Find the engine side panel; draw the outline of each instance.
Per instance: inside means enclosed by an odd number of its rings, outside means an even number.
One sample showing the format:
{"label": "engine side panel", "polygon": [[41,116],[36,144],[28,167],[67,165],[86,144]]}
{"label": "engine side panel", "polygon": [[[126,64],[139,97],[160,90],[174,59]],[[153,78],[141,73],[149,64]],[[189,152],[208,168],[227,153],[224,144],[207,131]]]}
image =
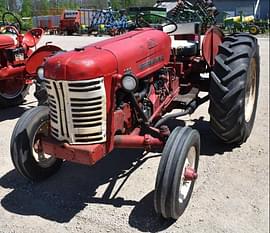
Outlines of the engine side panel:
{"label": "engine side panel", "polygon": [[106,45],[100,45],[102,49],[111,51],[117,59],[118,65],[118,73],[123,74],[127,72],[131,72],[137,76],[138,78],[142,78],[158,70],[168,64],[170,56],[171,41],[169,36],[161,31],[149,29],[141,29],[141,33],[139,33],[133,36],[127,37],[120,41],[104,44]]}

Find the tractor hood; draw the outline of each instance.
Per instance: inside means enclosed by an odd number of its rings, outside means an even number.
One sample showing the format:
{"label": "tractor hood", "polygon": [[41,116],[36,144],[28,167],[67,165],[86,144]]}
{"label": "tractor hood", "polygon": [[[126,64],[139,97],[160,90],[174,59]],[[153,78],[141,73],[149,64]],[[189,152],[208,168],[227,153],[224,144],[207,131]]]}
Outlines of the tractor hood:
{"label": "tractor hood", "polygon": [[116,69],[117,65],[116,60],[110,52],[91,47],[92,48],[84,48],[80,51],[73,51],[60,53],[48,59],[48,60],[45,64],[45,77],[50,79],[59,80],[74,80],[72,81],[81,80],[85,80],[106,75],[109,75],[112,71]]}
{"label": "tractor hood", "polygon": [[78,48],[72,51],[61,53],[50,58],[49,58],[45,64],[45,77],[49,79],[60,80],[67,80],[72,81],[93,79],[93,78],[110,76],[114,74],[123,74],[126,72],[131,72],[138,77],[144,77],[163,67],[169,62],[171,41],[169,36],[161,31],[150,29],[140,29],[127,33],[124,35],[113,38],[96,43],[90,45],[82,48]]}
{"label": "tractor hood", "polygon": [[3,49],[15,46],[15,42],[13,38],[11,37],[13,36],[5,35],[0,35],[0,49]]}

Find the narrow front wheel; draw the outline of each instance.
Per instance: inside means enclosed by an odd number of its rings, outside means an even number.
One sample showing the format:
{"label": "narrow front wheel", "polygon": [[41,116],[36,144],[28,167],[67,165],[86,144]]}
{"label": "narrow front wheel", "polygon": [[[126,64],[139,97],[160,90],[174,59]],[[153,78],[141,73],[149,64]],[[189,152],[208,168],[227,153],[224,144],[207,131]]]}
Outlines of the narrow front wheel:
{"label": "narrow front wheel", "polygon": [[188,127],[180,128],[182,127],[177,127],[172,133],[168,139],[164,148],[158,170],[156,181],[154,197],[154,204],[156,212],[161,215],[166,219],[177,219],[182,215],[188,204],[192,193],[195,181],[197,177],[197,170],[199,161],[200,147],[200,137],[199,132]]}
{"label": "narrow front wheel", "polygon": [[62,163],[62,160],[54,157],[47,154],[43,151],[41,142],[43,137],[47,137],[49,133],[49,112],[48,107],[44,106],[38,106],[24,113],[17,123],[15,127],[12,135],[10,148],[12,160],[15,167],[17,171],[25,177],[31,180],[36,181],[43,180],[49,177],[59,170]]}

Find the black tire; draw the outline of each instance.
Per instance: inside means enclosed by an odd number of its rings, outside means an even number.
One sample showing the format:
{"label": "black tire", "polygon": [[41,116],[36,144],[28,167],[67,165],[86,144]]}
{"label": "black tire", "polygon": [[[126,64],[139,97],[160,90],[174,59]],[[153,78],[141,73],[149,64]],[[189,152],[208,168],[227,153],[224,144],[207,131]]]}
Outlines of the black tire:
{"label": "black tire", "polygon": [[67,34],[68,36],[72,36],[73,34],[73,30],[67,30]]}
{"label": "black tire", "polygon": [[[242,33],[226,36],[223,44],[219,46],[219,52],[215,60],[216,61],[211,75],[210,88],[209,92],[210,98],[210,105],[209,109],[211,130],[225,143],[240,144],[245,142],[251,133],[254,123],[256,113],[259,90],[259,80],[260,68],[259,47],[256,38],[248,34]],[[246,102],[246,96],[250,93],[252,93],[252,102]]]}
{"label": "black tire", "polygon": [[168,219],[178,219],[182,215],[188,204],[194,187],[195,179],[192,181],[190,181],[190,185],[187,193],[182,203],[179,201],[180,193],[179,191],[182,174],[184,167],[186,159],[191,148],[195,147],[194,171],[197,172],[199,160],[200,148],[200,137],[199,132],[188,127],[180,128],[182,127],[177,127],[172,133],[168,139],[164,148],[159,166],[157,175],[156,180],[154,196],[154,203],[155,211],[159,214],[161,214],[163,218]]}
{"label": "black tire", "polygon": [[256,35],[260,33],[260,28],[256,25],[251,25],[249,28],[249,33],[253,35]]}
{"label": "black tire", "polygon": [[[27,95],[28,95],[29,91],[30,85],[24,85],[24,86],[16,95],[7,97],[5,94],[0,91],[0,108],[4,108],[8,107],[17,106],[23,103],[24,100]],[[0,84],[1,86],[1,81]]]}
{"label": "black tire", "polygon": [[48,106],[48,95],[46,90],[45,81],[43,81],[38,78],[36,81],[36,86],[34,87],[36,87],[34,95],[38,101],[38,106],[42,105],[47,106]]}
{"label": "black tire", "polygon": [[43,180],[49,177],[58,171],[63,161],[60,159],[51,157],[51,161],[50,161],[49,166],[43,166],[34,158],[33,151],[33,144],[37,134],[41,128],[42,125],[46,124],[49,120],[49,112],[48,107],[44,106],[38,106],[24,113],[17,123],[12,134],[10,148],[12,161],[16,169],[20,174],[29,179],[34,181],[38,181]]}

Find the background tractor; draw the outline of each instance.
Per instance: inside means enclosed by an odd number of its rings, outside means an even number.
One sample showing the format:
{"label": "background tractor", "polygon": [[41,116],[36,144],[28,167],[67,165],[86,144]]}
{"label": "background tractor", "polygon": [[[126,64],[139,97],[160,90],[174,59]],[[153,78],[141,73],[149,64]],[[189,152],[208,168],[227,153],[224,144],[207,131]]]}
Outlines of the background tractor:
{"label": "background tractor", "polygon": [[33,52],[33,48],[36,48],[36,46],[43,34],[43,30],[38,28],[32,29],[24,34],[21,34],[21,22],[12,12],[5,12],[2,17],[2,21],[0,29],[0,107],[2,108],[21,104],[28,92],[30,86],[37,75],[36,73],[37,69],[42,63],[45,57],[52,55],[55,51],[60,51],[60,48],[51,45],[47,45],[40,48]]}
{"label": "background tractor", "polygon": [[84,47],[80,47],[68,52],[64,52],[48,58],[39,72],[39,80],[43,82],[48,95],[48,104],[36,107],[26,112],[19,120],[14,129],[11,141],[11,154],[14,165],[20,174],[34,181],[44,180],[59,170],[63,160],[89,165],[93,165],[116,148],[143,148],[148,151],[163,151],[157,173],[154,197],[155,211],[167,219],[177,219],[184,211],[189,202],[197,175],[200,151],[200,135],[198,131],[188,126],[169,128],[169,121],[194,112],[198,106],[210,100],[210,124],[213,131],[224,143],[238,145],[245,142],[250,135],[254,122],[258,97],[259,77],[259,52],[257,39],[247,34],[234,34],[225,37],[219,28],[212,26],[201,41],[199,23],[185,23],[177,24],[171,19],[161,16],[159,23],[152,24],[146,20],[152,17],[146,14],[141,14],[136,18],[137,29],[126,34]]}

